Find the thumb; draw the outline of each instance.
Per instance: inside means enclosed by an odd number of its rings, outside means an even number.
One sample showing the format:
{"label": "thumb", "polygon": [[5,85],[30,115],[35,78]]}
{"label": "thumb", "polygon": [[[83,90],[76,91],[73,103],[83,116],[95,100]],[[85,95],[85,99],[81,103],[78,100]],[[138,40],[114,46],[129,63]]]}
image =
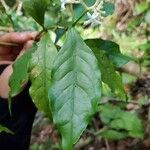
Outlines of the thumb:
{"label": "thumb", "polygon": [[31,40],[27,42],[26,42],[23,47],[23,49],[22,49],[17,57],[18,58],[23,55],[26,51],[27,50],[31,47],[34,42],[35,41]]}

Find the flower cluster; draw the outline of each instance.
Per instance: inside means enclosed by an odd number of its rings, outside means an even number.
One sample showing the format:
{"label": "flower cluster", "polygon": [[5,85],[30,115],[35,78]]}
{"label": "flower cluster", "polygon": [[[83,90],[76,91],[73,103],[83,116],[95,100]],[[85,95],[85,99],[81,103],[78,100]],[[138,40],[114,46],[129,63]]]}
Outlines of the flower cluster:
{"label": "flower cluster", "polygon": [[84,22],[84,25],[91,25],[93,27],[101,24],[102,20],[104,17],[103,16],[105,13],[106,12],[101,9],[103,9],[104,1],[105,0],[100,0],[102,1],[97,1],[97,3],[95,3],[95,5],[91,7],[91,11],[87,13],[88,20]]}
{"label": "flower cluster", "polygon": [[61,2],[61,9],[62,11],[65,10],[65,5],[68,4],[80,3],[84,6],[87,11],[88,9],[87,16],[88,18],[84,23],[85,26],[90,25],[93,27],[101,24],[102,21],[104,17],[102,16],[105,14],[105,10],[104,12],[103,9],[104,1],[108,1],[106,0],[96,0],[95,4],[93,6],[89,7],[85,4],[83,0],[60,0]]}

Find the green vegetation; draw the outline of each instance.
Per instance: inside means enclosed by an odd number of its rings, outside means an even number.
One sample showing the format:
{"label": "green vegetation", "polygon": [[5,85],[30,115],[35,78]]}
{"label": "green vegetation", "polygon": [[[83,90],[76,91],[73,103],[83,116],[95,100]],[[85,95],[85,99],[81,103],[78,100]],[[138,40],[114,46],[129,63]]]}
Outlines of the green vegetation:
{"label": "green vegetation", "polygon": [[[30,94],[32,99],[39,111],[43,113],[50,121],[50,123],[55,125],[55,129],[57,133],[58,142],[54,143],[48,140],[44,145],[35,143],[31,145],[31,150],[38,150],[59,149],[70,150],[74,149],[74,145],[78,147],[83,137],[86,132],[99,139],[112,140],[118,141],[124,139],[133,138],[142,140],[145,136],[149,136],[149,116],[150,112],[149,105],[150,92],[138,98],[134,101],[131,93],[135,91],[127,88],[136,81],[138,76],[143,78],[144,74],[149,75],[150,63],[150,12],[149,8],[150,4],[149,0],[145,0],[140,3],[136,2],[131,10],[134,15],[126,18],[119,29],[117,28],[118,20],[125,16],[119,16],[115,10],[115,2],[102,0],[73,0],[72,2],[65,0],[23,0],[21,1],[13,1],[11,4],[7,1],[0,6],[0,31],[3,33],[13,31],[35,31],[39,32],[36,40],[33,45],[26,53],[16,60],[13,66],[14,71],[10,79],[10,98],[21,91],[21,82],[31,80]],[[128,61],[132,65],[136,64],[138,68],[128,69]],[[144,110],[148,111],[145,116],[144,121],[141,115]],[[97,125],[93,126],[93,119],[96,118]],[[87,145],[94,139],[90,138]],[[9,131],[2,127],[2,131]],[[139,68],[138,74],[136,73]]]}

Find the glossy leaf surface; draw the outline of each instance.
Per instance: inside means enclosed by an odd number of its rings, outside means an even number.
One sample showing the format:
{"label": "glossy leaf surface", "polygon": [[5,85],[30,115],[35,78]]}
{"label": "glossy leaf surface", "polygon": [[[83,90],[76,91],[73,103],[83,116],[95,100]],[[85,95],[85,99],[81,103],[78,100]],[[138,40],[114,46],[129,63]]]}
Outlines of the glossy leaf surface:
{"label": "glossy leaf surface", "polygon": [[50,89],[49,96],[52,101],[51,103],[54,123],[57,125],[58,129],[62,136],[62,145],[64,150],[71,150],[74,143],[78,140],[80,136],[87,126],[91,117],[97,110],[97,104],[100,97],[100,72],[98,68],[97,61],[91,49],[87,46],[74,28],[73,28],[68,31],[67,36],[65,42],[63,46],[59,52],[54,62],[53,73],[53,84]]}
{"label": "glossy leaf surface", "polygon": [[31,84],[30,90],[30,94],[31,96],[33,101],[39,110],[44,112],[47,116],[51,117],[51,110],[49,106],[48,94],[48,90],[51,83],[51,72],[53,61],[57,53],[57,51],[52,41],[51,40],[49,33],[45,33],[38,44],[38,48],[37,49],[33,54],[31,59],[29,68],[30,72],[30,77],[32,85]]}

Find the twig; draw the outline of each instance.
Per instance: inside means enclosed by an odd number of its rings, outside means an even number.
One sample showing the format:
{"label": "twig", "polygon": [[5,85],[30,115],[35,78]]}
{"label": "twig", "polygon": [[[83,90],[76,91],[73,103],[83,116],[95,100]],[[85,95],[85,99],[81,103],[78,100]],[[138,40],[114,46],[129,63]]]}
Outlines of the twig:
{"label": "twig", "polygon": [[89,10],[85,10],[81,15],[72,25],[74,27],[79,21],[88,11]]}
{"label": "twig", "polygon": [[107,139],[105,139],[106,149],[109,150],[110,150],[110,147]]}
{"label": "twig", "polygon": [[138,110],[148,108],[150,107],[150,99],[146,102],[143,104],[138,103],[137,101],[132,101],[134,100],[130,101],[125,102],[127,101],[112,100],[111,98],[111,100],[107,100],[99,103],[99,105],[102,105],[110,103],[108,102],[116,104],[119,103],[127,104],[131,104],[139,106],[139,108],[137,108]]}
{"label": "twig", "polygon": [[94,139],[90,137],[84,140],[82,139],[75,145],[74,149],[76,150],[80,150],[81,149],[92,142],[93,140]]}
{"label": "twig", "polygon": [[139,105],[139,103],[135,101],[124,101],[120,100],[108,99],[110,100],[106,100],[99,103],[99,105],[103,105],[109,103],[109,102],[112,103],[122,103],[127,104],[131,103],[134,104]]}
{"label": "twig", "polygon": [[22,6],[22,2],[20,0],[17,8],[16,13],[18,15],[19,15],[23,12],[21,12]]}
{"label": "twig", "polygon": [[0,0],[0,1],[2,5],[5,9],[6,11],[9,10],[9,7],[4,0]]}

